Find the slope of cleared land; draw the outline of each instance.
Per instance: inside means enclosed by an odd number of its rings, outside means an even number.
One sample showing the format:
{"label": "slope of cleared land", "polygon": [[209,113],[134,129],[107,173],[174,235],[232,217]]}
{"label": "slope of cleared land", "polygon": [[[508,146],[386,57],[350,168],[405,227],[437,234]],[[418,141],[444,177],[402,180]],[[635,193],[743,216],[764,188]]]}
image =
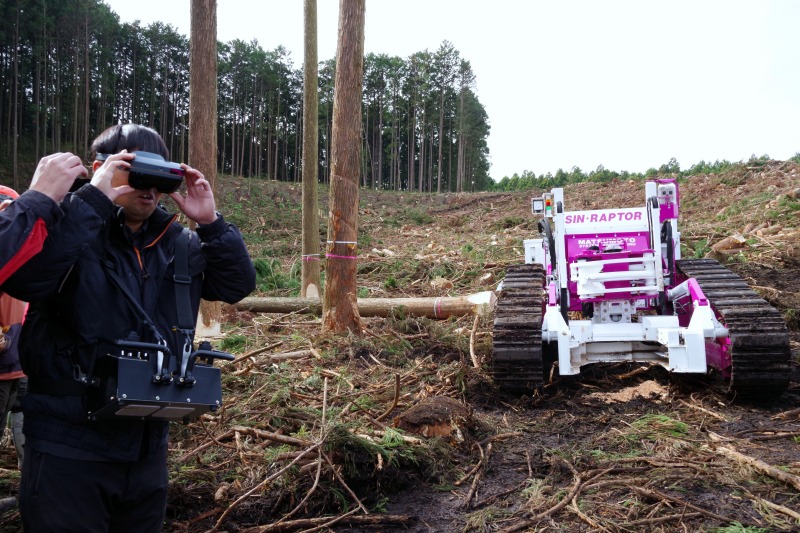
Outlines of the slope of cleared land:
{"label": "slope of cleared land", "polygon": [[[800,528],[800,378],[797,365],[800,298],[798,228],[800,165],[772,161],[752,168],[742,166],[722,175],[694,176],[681,181],[683,256],[720,258],[785,315],[791,331],[794,366],[789,391],[770,405],[739,404],[723,393],[721,383],[684,380],[678,386],[663,369],[623,364],[590,366],[579,377],[556,379],[537,396],[513,397],[498,393],[490,378],[492,316],[435,320],[397,314],[391,318],[366,318],[364,336],[323,335],[318,317],[307,313],[257,314],[225,306],[224,338],[215,343],[239,356],[223,368],[225,408],[190,425],[173,425],[170,461],[171,486],[166,531],[439,531],[705,531],[786,531]],[[522,239],[536,237],[536,221],[529,213],[530,192],[432,195],[361,191],[359,219],[359,296],[372,298],[463,295],[496,288],[507,265],[523,261]],[[300,253],[300,186],[229,178],[221,180],[220,209],[241,227],[259,267],[261,296],[296,295]],[[565,195],[569,210],[637,206],[645,202],[642,182],[567,185]],[[3,495],[14,495],[18,481],[12,447],[2,446]],[[4,532],[19,530],[19,518],[11,507],[0,518]],[[321,191],[322,241],[325,237],[326,191]]]}

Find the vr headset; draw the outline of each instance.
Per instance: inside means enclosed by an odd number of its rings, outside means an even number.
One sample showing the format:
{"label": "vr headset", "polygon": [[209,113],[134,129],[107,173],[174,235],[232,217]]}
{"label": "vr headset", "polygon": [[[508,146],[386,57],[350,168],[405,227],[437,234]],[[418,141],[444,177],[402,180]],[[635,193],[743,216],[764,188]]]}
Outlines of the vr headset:
{"label": "vr headset", "polygon": [[[145,190],[155,188],[158,192],[168,194],[176,191],[181,185],[185,172],[178,163],[164,161],[163,157],[154,153],[142,151],[134,151],[135,159],[130,162],[128,184],[135,189]],[[103,154],[99,153],[95,156],[97,161],[104,161],[112,154]]]}

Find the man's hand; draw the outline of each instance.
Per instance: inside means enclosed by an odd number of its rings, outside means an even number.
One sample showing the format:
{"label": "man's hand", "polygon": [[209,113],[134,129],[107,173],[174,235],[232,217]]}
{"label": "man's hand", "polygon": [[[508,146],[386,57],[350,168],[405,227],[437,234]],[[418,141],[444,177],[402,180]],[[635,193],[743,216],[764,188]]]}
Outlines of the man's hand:
{"label": "man's hand", "polygon": [[56,153],[44,157],[39,161],[31,183],[30,189],[44,194],[56,202],[60,202],[64,197],[78,176],[87,176],[88,172],[79,157],[71,153]]}
{"label": "man's hand", "polygon": [[130,161],[136,157],[124,150],[121,153],[111,155],[104,161],[102,165],[98,166],[99,162],[95,162],[94,173],[90,183],[102,192],[113,202],[121,195],[131,192],[135,190],[126,183],[119,186],[114,179],[115,172],[121,172],[128,169],[131,166]]}
{"label": "man's hand", "polygon": [[189,218],[200,224],[209,224],[215,221],[217,217],[214,197],[210,184],[198,170],[192,168],[185,164],[181,165],[185,172],[185,178],[187,190],[187,194],[186,198],[182,197],[179,192],[170,193],[169,195],[176,203],[182,212]]}

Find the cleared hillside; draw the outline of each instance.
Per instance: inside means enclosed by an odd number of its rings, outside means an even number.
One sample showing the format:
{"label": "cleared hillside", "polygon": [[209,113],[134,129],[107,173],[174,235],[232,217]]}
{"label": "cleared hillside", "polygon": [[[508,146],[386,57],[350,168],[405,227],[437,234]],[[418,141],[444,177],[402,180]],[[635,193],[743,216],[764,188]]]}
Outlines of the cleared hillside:
{"label": "cleared hillside", "polygon": [[[263,531],[517,531],[526,530],[694,531],[739,526],[781,531],[799,528],[800,472],[800,377],[797,364],[800,335],[799,227],[800,164],[769,161],[756,167],[741,166],[721,175],[694,176],[680,181],[683,257],[714,256],[724,261],[784,314],[791,329],[795,362],[789,392],[772,405],[738,404],[720,392],[718,383],[674,383],[664,370],[624,364],[595,366],[573,379],[556,379],[535,397],[510,397],[497,392],[490,377],[492,315],[438,320],[405,316],[364,319],[364,336],[323,335],[318,317],[306,313],[256,314],[225,306],[224,338],[215,344],[238,355],[236,362],[223,366],[225,408],[188,426],[173,425],[167,531]],[[359,296],[372,298],[463,295],[496,288],[508,265],[523,262],[522,239],[537,237],[536,220],[529,213],[530,192],[428,195],[361,190],[359,217]],[[259,269],[260,296],[296,296],[300,258],[300,186],[222,177],[219,210],[241,227]],[[568,210],[637,206],[645,203],[642,181],[568,184],[565,193]],[[5,531],[17,531],[19,518],[8,509],[0,521]],[[327,191],[322,190],[320,240],[326,239]],[[14,494],[18,477],[8,472],[1,486],[5,494]],[[5,445],[0,466],[14,469],[13,449]],[[735,247],[714,251],[714,246],[731,236]],[[787,474],[783,480],[756,460]]]}

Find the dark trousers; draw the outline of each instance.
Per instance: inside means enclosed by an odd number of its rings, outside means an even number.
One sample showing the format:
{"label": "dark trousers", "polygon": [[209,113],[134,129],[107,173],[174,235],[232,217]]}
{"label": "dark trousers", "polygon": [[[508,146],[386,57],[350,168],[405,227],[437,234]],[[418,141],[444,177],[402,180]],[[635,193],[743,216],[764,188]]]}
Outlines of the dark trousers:
{"label": "dark trousers", "polygon": [[[6,429],[7,423],[8,415],[16,401],[20,378],[8,380],[0,380],[0,417],[2,421],[2,429]],[[2,432],[0,432],[0,436],[2,436]]]}
{"label": "dark trousers", "polygon": [[166,448],[160,457],[134,462],[111,462],[68,459],[28,449],[25,453],[19,492],[19,505],[25,532],[31,533],[47,532],[116,533],[161,532],[166,509],[168,474],[166,462]]}

